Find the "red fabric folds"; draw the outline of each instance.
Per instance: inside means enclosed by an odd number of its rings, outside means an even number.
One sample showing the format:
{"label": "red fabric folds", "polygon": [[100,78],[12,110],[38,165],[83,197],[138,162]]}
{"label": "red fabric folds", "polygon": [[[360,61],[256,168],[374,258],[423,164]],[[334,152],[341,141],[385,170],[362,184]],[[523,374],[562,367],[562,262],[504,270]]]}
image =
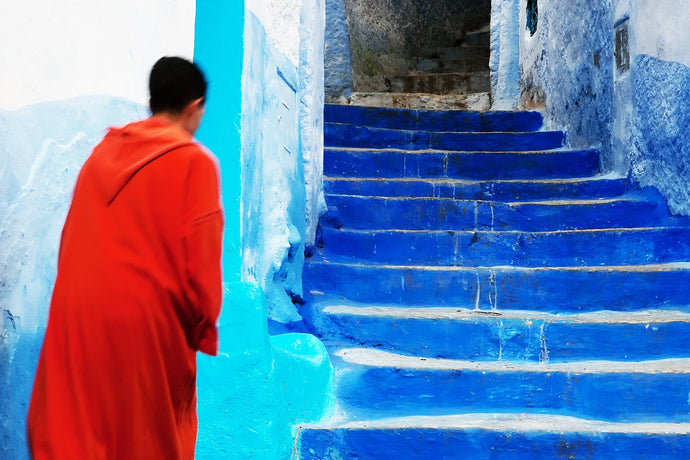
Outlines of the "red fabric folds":
{"label": "red fabric folds", "polygon": [[196,351],[216,355],[218,342],[216,324],[221,304],[222,291],[220,262],[223,220],[219,199],[218,173],[215,161],[194,143],[190,135],[170,122],[154,117],[119,129],[111,129],[83,166],[76,184],[73,200],[62,234],[57,277],[28,416],[29,441],[34,459],[127,459],[193,459],[196,436]]}

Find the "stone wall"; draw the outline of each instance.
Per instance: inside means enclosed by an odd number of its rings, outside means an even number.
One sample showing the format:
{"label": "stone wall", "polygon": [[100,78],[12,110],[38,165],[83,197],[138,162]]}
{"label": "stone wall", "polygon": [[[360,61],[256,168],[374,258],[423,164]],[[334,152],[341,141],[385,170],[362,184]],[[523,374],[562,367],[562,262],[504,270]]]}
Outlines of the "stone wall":
{"label": "stone wall", "polygon": [[339,56],[331,62],[327,61],[326,67],[332,76],[338,76],[333,83],[328,82],[326,89],[328,96],[338,96],[348,88],[349,80],[343,66],[348,64],[347,49],[344,44],[343,23],[343,9],[347,21],[349,46],[352,62],[351,77],[353,91],[387,91],[386,77],[406,74],[415,64],[415,57],[430,56],[441,47],[452,46],[461,40],[464,33],[473,31],[489,25],[491,5],[490,0],[434,0],[423,2],[412,0],[329,0],[329,16],[335,28],[330,34],[327,43],[329,48],[339,52],[328,55]]}

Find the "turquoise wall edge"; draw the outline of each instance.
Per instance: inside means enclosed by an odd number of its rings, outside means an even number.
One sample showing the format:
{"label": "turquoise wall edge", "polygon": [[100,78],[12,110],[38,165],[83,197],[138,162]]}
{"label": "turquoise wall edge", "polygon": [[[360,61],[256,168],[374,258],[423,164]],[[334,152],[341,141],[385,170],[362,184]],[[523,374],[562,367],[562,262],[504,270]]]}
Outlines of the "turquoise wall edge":
{"label": "turquoise wall edge", "polygon": [[332,407],[333,370],[324,345],[313,336],[306,334],[285,334],[271,337],[268,333],[265,295],[256,284],[239,281],[241,270],[241,195],[242,161],[241,155],[242,85],[245,10],[243,2],[198,1],[197,9],[194,59],[201,66],[210,81],[206,117],[197,137],[219,158],[223,185],[222,191],[226,218],[223,259],[225,290],[223,310],[219,321],[220,352],[218,357],[199,355],[198,364],[199,430],[196,455],[198,459],[234,458],[279,459],[290,458],[298,424],[317,420],[329,414]]}

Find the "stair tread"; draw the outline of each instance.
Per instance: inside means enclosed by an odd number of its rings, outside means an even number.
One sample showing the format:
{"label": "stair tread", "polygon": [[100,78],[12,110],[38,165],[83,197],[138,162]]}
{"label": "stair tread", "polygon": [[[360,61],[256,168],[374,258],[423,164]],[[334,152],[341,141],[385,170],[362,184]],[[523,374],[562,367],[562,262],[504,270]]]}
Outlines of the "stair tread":
{"label": "stair tread", "polygon": [[416,370],[502,372],[521,372],[546,374],[551,373],[586,374],[612,374],[616,373],[635,374],[690,374],[690,358],[669,358],[652,360],[632,361],[597,360],[588,360],[552,363],[548,362],[510,361],[478,361],[410,356],[377,349],[363,348],[343,348],[336,350],[333,354],[348,364],[380,368],[395,368]]}
{"label": "stair tread", "polygon": [[584,313],[551,313],[534,310],[511,310],[507,309],[493,310],[475,310],[452,307],[428,307],[366,306],[370,304],[356,304],[349,302],[323,300],[320,304],[320,309],[324,314],[381,318],[412,319],[427,319],[459,321],[475,321],[481,319],[511,319],[527,321],[547,321],[551,323],[586,324],[654,324],[678,322],[690,322],[690,313],[677,310],[662,310],[656,309],[631,312],[624,312],[604,310]]}
{"label": "stair tread", "polygon": [[413,415],[402,417],[385,417],[363,420],[348,420],[340,415],[316,424],[301,425],[301,429],[329,430],[334,429],[360,430],[365,429],[373,430],[412,428],[450,429],[478,429],[494,431],[510,431],[515,432],[536,431],[583,432],[594,433],[636,433],[653,435],[676,434],[690,434],[690,423],[675,422],[610,422],[564,415],[529,413],[466,413],[447,415]]}
{"label": "stair tread", "polygon": [[412,270],[443,271],[454,271],[461,272],[474,271],[523,271],[527,272],[552,271],[581,272],[633,272],[642,273],[686,270],[690,270],[690,262],[674,262],[659,264],[621,265],[575,266],[530,267],[506,265],[484,266],[462,266],[418,265],[378,264],[359,262],[331,262],[324,258],[320,260],[313,258],[307,260],[307,263],[326,263],[332,265],[338,265],[352,267],[365,267],[373,269]]}
{"label": "stair tread", "polygon": [[585,182],[596,182],[617,181],[626,180],[626,178],[613,174],[603,175],[573,178],[551,178],[529,179],[470,179],[439,177],[393,177],[389,178],[383,177],[369,177],[333,176],[323,175],[324,181],[363,182],[379,182],[384,181],[400,183],[418,182],[434,184],[473,184],[496,183],[519,184],[523,183],[530,184],[573,184]]}

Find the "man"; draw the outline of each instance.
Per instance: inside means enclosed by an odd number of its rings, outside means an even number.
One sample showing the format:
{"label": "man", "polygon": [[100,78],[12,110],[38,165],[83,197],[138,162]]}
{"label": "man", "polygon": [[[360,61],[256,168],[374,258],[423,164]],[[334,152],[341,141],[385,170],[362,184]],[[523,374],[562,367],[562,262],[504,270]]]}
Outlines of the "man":
{"label": "man", "polygon": [[213,355],[217,354],[217,321],[222,297],[220,260],[223,221],[219,198],[218,174],[215,163],[192,138],[202,119],[207,84],[202,73],[194,64],[178,57],[163,57],[154,65],[149,79],[151,118],[109,131],[85,163],[79,175],[61,239],[57,277],[50,308],[49,318],[28,414],[28,438],[34,460],[53,459],[85,460],[94,459],[193,459],[196,437],[196,350]]}

